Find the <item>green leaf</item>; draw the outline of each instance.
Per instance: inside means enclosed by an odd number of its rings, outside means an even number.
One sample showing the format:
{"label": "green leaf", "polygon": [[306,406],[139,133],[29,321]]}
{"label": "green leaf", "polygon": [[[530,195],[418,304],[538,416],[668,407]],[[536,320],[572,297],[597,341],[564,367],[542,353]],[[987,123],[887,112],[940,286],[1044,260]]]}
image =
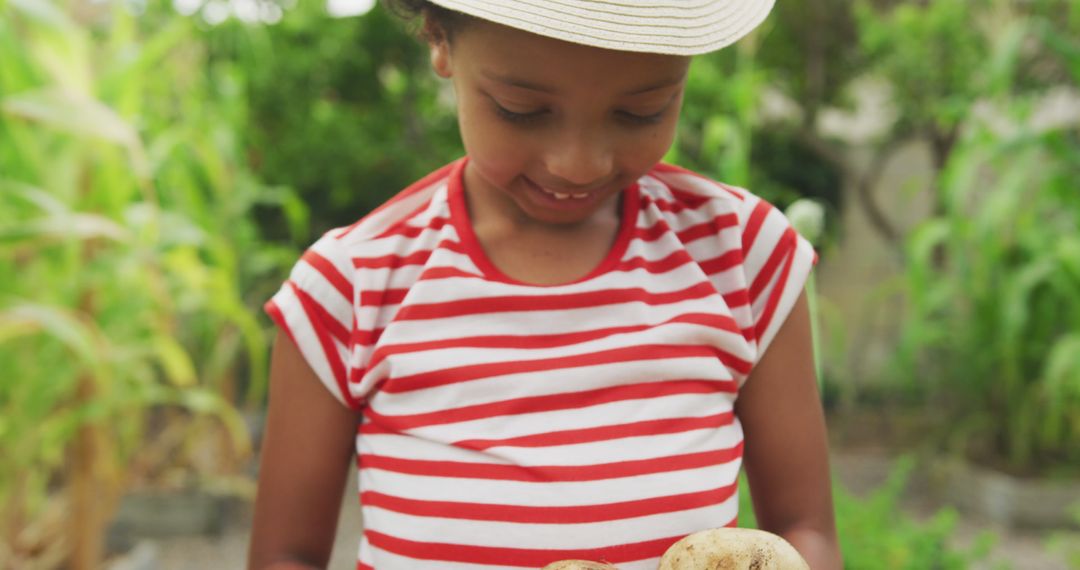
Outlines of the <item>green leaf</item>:
{"label": "green leaf", "polygon": [[48,88],[12,95],[0,100],[0,110],[11,115],[25,119],[39,122],[57,130],[83,136],[99,138],[130,147],[137,147],[139,141],[136,131],[121,117],[106,105],[101,102],[70,91],[53,88]]}
{"label": "green leaf", "polygon": [[1025,38],[1030,32],[1028,21],[1021,19],[1011,21],[1003,33],[999,33],[992,57],[986,69],[989,92],[999,95],[1005,95],[1013,88]]}
{"label": "green leaf", "polygon": [[1002,303],[1003,325],[1001,332],[1009,344],[1020,342],[1023,337],[1030,313],[1031,301],[1031,296],[1038,286],[1049,281],[1057,266],[1048,258],[1041,258],[1025,266],[1008,277],[1004,287]]}
{"label": "green leaf", "polygon": [[73,240],[86,240],[100,238],[121,242],[128,240],[130,235],[126,229],[106,217],[94,214],[78,213],[57,214],[22,223],[18,223],[8,227],[0,227],[0,243],[30,240],[60,241]]}
{"label": "green leaf", "polygon": [[9,340],[16,337],[40,332],[48,335],[65,345],[83,362],[95,368],[101,365],[102,359],[97,340],[98,332],[88,325],[73,312],[59,307],[32,303],[20,303],[0,312],[0,341]]}
{"label": "green leaf", "polygon": [[948,220],[942,219],[931,219],[919,225],[912,233],[908,241],[907,249],[909,256],[909,262],[912,267],[927,268],[932,266],[932,254],[936,247],[947,242],[955,230]]}
{"label": "green leaf", "polygon": [[185,349],[173,338],[166,335],[157,335],[153,340],[154,351],[171,384],[179,388],[186,388],[196,385],[197,376],[193,362]]}

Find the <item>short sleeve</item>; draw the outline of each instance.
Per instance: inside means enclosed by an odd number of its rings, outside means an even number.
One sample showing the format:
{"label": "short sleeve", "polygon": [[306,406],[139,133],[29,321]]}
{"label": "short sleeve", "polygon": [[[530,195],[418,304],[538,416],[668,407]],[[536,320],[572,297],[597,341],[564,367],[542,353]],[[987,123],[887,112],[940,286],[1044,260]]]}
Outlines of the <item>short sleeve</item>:
{"label": "short sleeve", "polygon": [[756,347],[755,365],[760,360],[795,305],[817,260],[817,256],[811,244],[796,231],[783,213],[768,202],[751,194],[747,194],[740,217],[745,274],[753,321],[752,326]]}
{"label": "short sleeve", "polygon": [[319,379],[342,404],[354,409],[360,408],[359,399],[350,391],[349,368],[352,332],[355,328],[353,270],[351,260],[343,250],[341,242],[331,232],[326,234],[306,251],[292,269],[288,279],[274,296],[265,304],[264,309],[274,322],[289,336]]}

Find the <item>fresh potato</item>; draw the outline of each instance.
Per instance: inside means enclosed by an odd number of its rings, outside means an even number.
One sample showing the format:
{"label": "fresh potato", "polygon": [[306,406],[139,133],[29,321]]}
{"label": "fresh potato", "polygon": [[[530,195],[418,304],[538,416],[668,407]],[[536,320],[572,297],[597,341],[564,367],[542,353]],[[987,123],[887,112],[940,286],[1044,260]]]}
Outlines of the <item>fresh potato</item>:
{"label": "fresh potato", "polygon": [[793,546],[781,537],[765,531],[735,528],[723,528],[702,531],[690,535],[677,542],[666,551],[659,564],[659,570],[809,570],[809,566]]}
{"label": "fresh potato", "polygon": [[617,567],[605,563],[580,560],[564,560],[551,563],[540,570],[618,570]]}

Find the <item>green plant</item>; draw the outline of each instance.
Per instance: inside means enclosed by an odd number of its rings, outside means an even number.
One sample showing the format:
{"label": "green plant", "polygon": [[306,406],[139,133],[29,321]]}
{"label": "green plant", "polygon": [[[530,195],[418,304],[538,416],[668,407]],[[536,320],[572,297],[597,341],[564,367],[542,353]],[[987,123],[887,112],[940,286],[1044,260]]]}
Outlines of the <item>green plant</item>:
{"label": "green plant", "polygon": [[[1074,531],[1054,531],[1046,538],[1045,543],[1047,550],[1057,552],[1063,555],[1071,568],[1076,569],[1080,569],[1080,544],[1077,543],[1077,533]],[[1080,503],[1076,503],[1070,510],[1071,516],[1075,525],[1080,525]]]}
{"label": "green plant", "polygon": [[836,489],[837,523],[846,567],[854,569],[963,569],[986,557],[994,541],[993,534],[983,533],[970,549],[963,550],[950,546],[950,539],[955,529],[957,518],[956,512],[950,509],[941,510],[925,521],[916,521],[909,515],[902,514],[901,498],[915,462],[908,456],[898,461],[887,481],[864,499],[857,498],[841,489]]}
{"label": "green plant", "polygon": [[[152,5],[138,18],[126,3],[79,5],[79,9],[51,3],[0,0],[0,221],[0,299],[0,449],[0,567],[52,568],[61,564],[78,569],[96,567],[102,556],[102,535],[120,493],[128,485],[143,483],[187,485],[201,477],[228,476],[249,453],[248,433],[233,402],[261,400],[267,342],[245,292],[264,295],[255,284],[268,273],[278,273],[293,251],[263,246],[249,215],[255,203],[286,197],[287,190],[262,188],[244,168],[235,131],[245,122],[243,102],[234,94],[237,78],[229,67],[215,67],[204,75],[203,54],[189,21],[172,16],[170,5]],[[169,80],[150,79],[151,68]],[[198,455],[207,445],[215,453]]]}
{"label": "green plant", "polygon": [[[833,485],[836,523],[845,567],[854,570],[921,570],[931,568],[944,570],[969,568],[974,563],[986,558],[994,540],[993,534],[983,533],[969,549],[958,549],[950,543],[957,521],[957,513],[950,509],[941,510],[926,520],[919,520],[903,511],[902,496],[914,466],[913,458],[905,457],[898,461],[888,479],[883,485],[865,497],[856,497],[837,484]],[[756,528],[747,482],[743,478],[740,482],[740,509],[739,526]]]}
{"label": "green plant", "polygon": [[329,228],[351,224],[417,179],[463,154],[448,84],[431,71],[427,47],[381,6],[355,18],[331,18],[321,2],[299,2],[274,26],[259,26],[233,20],[203,30],[210,60],[226,64],[242,73],[244,81],[236,85],[250,115],[243,134],[253,171],[265,183],[293,188],[311,213],[308,233],[285,233],[277,212],[269,211],[258,221],[263,233],[304,248]]}
{"label": "green plant", "polygon": [[1073,124],[1038,128],[1031,123],[1032,99],[1011,94],[1007,87],[1023,45],[1035,42],[1058,54],[1079,81],[1080,49],[1074,40],[1066,40],[1047,21],[1031,20],[1017,22],[1003,33],[990,64],[990,84],[1000,86],[990,94],[997,111],[1009,124],[1003,128],[970,113],[941,178],[941,214],[919,226],[908,242],[907,290],[911,310],[903,328],[899,351],[900,369],[908,382],[922,387],[932,407],[952,415],[950,444],[1021,471],[1080,466],[1080,195],[1076,194],[1075,174],[1080,166],[1080,135]]}

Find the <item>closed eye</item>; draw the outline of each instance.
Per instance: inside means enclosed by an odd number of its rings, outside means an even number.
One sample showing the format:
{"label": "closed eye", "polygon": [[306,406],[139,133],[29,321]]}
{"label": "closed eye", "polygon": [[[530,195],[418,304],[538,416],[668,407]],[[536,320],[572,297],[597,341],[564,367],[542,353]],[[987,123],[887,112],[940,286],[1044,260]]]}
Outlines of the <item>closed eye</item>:
{"label": "closed eye", "polygon": [[667,109],[665,109],[653,114],[647,115],[640,115],[624,111],[617,112],[620,118],[630,123],[644,125],[656,124],[662,119]]}
{"label": "closed eye", "polygon": [[[501,118],[509,122],[517,124],[530,124],[538,122],[544,118],[549,114],[549,110],[545,109],[524,113],[512,111],[502,106],[493,99],[492,103],[497,114]],[[650,125],[658,123],[662,120],[668,108],[666,107],[659,112],[647,115],[641,115],[625,111],[616,111],[616,116],[621,120],[633,125]]]}
{"label": "closed eye", "polygon": [[547,114],[547,110],[540,110],[527,113],[520,113],[509,110],[494,102],[495,112],[503,119],[513,123],[524,124],[533,123],[541,119]]}

